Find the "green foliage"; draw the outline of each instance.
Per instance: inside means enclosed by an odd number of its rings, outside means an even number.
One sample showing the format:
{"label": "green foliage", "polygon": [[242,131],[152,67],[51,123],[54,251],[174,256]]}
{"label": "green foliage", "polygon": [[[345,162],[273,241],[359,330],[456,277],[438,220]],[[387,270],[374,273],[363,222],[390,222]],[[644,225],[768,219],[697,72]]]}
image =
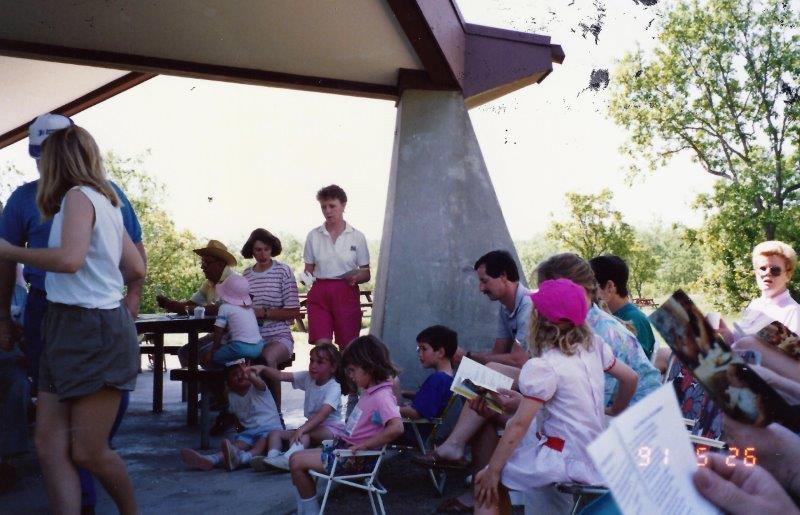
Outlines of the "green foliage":
{"label": "green foliage", "polygon": [[10,195],[22,182],[22,172],[12,164],[5,165],[0,173],[0,212],[2,212],[2,208]]}
{"label": "green foliage", "polygon": [[543,233],[530,240],[518,241],[514,243],[522,267],[521,274],[528,279],[529,286],[537,284],[533,274],[537,265],[553,254],[563,251],[558,242],[548,237]]}
{"label": "green foliage", "polygon": [[164,186],[142,169],[143,157],[121,158],[110,152],[106,155],[105,164],[109,177],[119,185],[131,202],[142,226],[143,240],[147,253],[148,263],[147,277],[142,294],[140,311],[144,313],[156,312],[155,295],[162,294],[175,299],[188,298],[195,292],[204,279],[193,250],[200,245],[197,239],[190,231],[178,231],[169,215],[162,207],[165,202]]}
{"label": "green foliage", "polygon": [[765,239],[785,238],[794,244],[800,185],[800,85],[800,15],[794,2],[782,0],[683,0],[672,8],[662,23],[658,46],[649,58],[640,50],[627,54],[618,65],[609,111],[613,120],[630,131],[630,139],[621,149],[632,158],[631,172],[639,173],[643,165],[652,171],[685,150],[708,173],[721,178],[713,193],[700,198],[697,205],[706,210],[706,222],[697,239],[709,266],[700,284],[724,306],[735,309],[753,294],[752,280],[749,276],[751,245]]}

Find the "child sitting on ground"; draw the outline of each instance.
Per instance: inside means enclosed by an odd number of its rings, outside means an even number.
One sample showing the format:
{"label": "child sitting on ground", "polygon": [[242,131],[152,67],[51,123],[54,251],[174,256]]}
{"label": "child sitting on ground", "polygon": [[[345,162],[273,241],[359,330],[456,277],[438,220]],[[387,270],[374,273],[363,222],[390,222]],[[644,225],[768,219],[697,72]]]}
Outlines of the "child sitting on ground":
{"label": "child sitting on ground", "polygon": [[[427,378],[416,392],[412,391],[404,391],[402,396],[413,400],[409,403],[405,402],[400,408],[400,412],[403,417],[411,419],[418,419],[423,418],[432,419],[441,415],[449,402],[452,393],[450,389],[453,377],[452,359],[458,346],[457,333],[447,327],[440,325],[435,325],[422,330],[417,336],[416,341],[418,357],[423,368],[435,370]],[[430,431],[430,427],[423,427],[424,430]],[[423,439],[428,435],[422,433]]]}
{"label": "child sitting on ground", "polygon": [[[615,358],[610,347],[592,333],[585,321],[589,307],[585,289],[567,279],[541,281],[538,291],[531,295],[534,307],[530,320],[529,346],[532,357],[523,367],[519,376],[518,406],[495,450],[488,465],[476,474],[474,485],[476,504],[475,513],[511,512],[508,489],[529,493],[542,492],[559,481],[601,485],[602,481],[585,449],[605,428],[604,387],[604,370],[620,382],[614,408],[623,410],[635,392],[637,377],[631,368]],[[544,405],[540,433],[532,422]],[[560,507],[552,506],[548,513],[569,512],[569,504]]]}
{"label": "child sitting on ground", "polygon": [[[208,362],[210,357],[216,363],[221,364],[242,358],[250,360],[261,357],[264,344],[262,339],[249,292],[249,282],[242,276],[232,272],[226,280],[216,286],[217,293],[223,302],[219,309],[214,328],[214,342],[209,354],[204,357],[204,362]],[[229,342],[222,346],[223,335],[226,327],[230,333]]]}
{"label": "child sitting on ground", "polygon": [[229,390],[228,399],[230,411],[237,417],[239,422],[245,429],[237,434],[233,443],[227,439],[223,439],[220,452],[210,455],[203,455],[191,449],[185,448],[180,451],[182,459],[189,467],[200,470],[209,470],[220,464],[230,471],[249,463],[253,456],[262,455],[266,447],[266,436],[271,432],[282,428],[280,419],[274,400],[265,383],[259,376],[258,369],[263,367],[249,367],[242,359],[227,364],[227,383]]}
{"label": "child sitting on ground", "polygon": [[[344,371],[341,365],[341,355],[336,346],[330,343],[323,343],[312,348],[310,354],[309,371],[284,372],[268,367],[259,368],[261,376],[274,380],[292,382],[293,388],[305,390],[304,415],[308,420],[295,430],[277,430],[270,433],[267,438],[267,455],[263,457],[254,457],[250,464],[256,471],[264,471],[269,466],[289,471],[289,459],[294,452],[313,446],[320,446],[323,441],[343,436],[345,427],[342,421],[341,410],[342,387]],[[289,448],[284,454],[282,450],[287,444]]]}
{"label": "child sitting on ground", "polygon": [[[297,506],[299,514],[317,514],[320,508],[316,496],[316,486],[309,470],[330,473],[336,458],[334,452],[338,449],[348,449],[352,451],[378,449],[399,437],[403,432],[403,425],[396,399],[392,389],[392,377],[398,374],[391,362],[388,349],[376,336],[368,335],[357,338],[347,346],[343,356],[343,363],[348,377],[363,392],[347,421],[344,436],[330,444],[326,442],[322,450],[312,449],[295,452],[289,460],[292,480],[297,489]],[[374,465],[374,461],[356,457],[338,458],[336,470],[346,474],[362,473]]]}

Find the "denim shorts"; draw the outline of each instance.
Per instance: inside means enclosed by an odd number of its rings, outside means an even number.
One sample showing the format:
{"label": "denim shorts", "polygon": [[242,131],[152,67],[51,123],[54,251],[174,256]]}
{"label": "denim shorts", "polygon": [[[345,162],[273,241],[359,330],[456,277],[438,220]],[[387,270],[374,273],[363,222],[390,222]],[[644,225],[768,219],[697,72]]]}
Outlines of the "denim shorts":
{"label": "denim shorts", "polygon": [[347,475],[367,473],[371,471],[378,456],[365,456],[339,457],[337,461],[334,452],[335,450],[348,449],[351,445],[342,440],[327,440],[323,442],[323,447],[321,453],[321,460],[325,467],[326,474],[330,474],[333,467],[334,461],[336,461],[336,471],[334,475]]}
{"label": "denim shorts", "polygon": [[213,361],[222,364],[242,358],[253,359],[257,359],[261,357],[261,353],[264,346],[264,342],[260,341],[256,343],[249,343],[238,341],[232,341],[227,344],[220,347],[213,355]]}
{"label": "denim shorts", "polygon": [[269,433],[275,430],[281,430],[281,427],[275,427],[261,426],[263,427],[258,427],[246,429],[235,436],[234,441],[242,441],[251,447],[255,444],[255,442],[261,438],[266,438]]}

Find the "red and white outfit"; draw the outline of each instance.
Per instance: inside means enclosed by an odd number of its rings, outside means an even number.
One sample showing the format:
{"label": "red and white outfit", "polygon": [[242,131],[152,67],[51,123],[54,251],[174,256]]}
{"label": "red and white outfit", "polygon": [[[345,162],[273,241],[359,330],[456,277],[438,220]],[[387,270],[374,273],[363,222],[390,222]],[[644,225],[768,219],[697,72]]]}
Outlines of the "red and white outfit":
{"label": "red and white outfit", "polygon": [[358,285],[349,285],[341,276],[355,269],[369,265],[369,253],[365,236],[348,224],[334,242],[323,224],[309,232],[305,243],[304,254],[304,263],[313,264],[315,281],[308,295],[307,304],[309,328],[309,340],[313,342],[322,339],[335,340],[336,344],[342,349],[360,334],[361,322],[360,294]]}
{"label": "red and white outfit", "polygon": [[605,429],[604,398],[604,372],[614,366],[615,360],[612,349],[598,337],[594,337],[591,351],[581,347],[576,353],[570,356],[561,353],[559,349],[549,349],[540,357],[532,358],[523,366],[519,378],[520,392],[525,396],[543,402],[541,432],[536,432],[537,422],[532,422],[528,432],[502,471],[502,483],[511,490],[526,491],[547,486],[557,482],[577,482],[587,484],[603,484],[602,478],[596,470],[585,448]]}

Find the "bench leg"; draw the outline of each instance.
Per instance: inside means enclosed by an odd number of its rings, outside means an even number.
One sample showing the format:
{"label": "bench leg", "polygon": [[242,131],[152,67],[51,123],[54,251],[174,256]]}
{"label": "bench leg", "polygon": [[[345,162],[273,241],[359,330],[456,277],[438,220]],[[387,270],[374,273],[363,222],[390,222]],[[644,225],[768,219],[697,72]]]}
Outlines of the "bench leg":
{"label": "bench leg", "polygon": [[161,413],[163,409],[163,384],[164,344],[164,338],[163,334],[155,334],[153,338],[154,349],[153,362],[153,413]]}
{"label": "bench leg", "polygon": [[[195,426],[198,422],[198,381],[194,380],[189,380],[187,386],[187,391],[188,395],[187,402],[187,426]],[[188,364],[188,369],[194,372],[198,370],[198,332],[190,332],[188,336],[189,349]]]}
{"label": "bench leg", "polygon": [[200,406],[201,412],[200,418],[201,442],[201,449],[210,449],[210,403],[209,399],[210,395],[208,383],[206,381],[202,381],[200,386],[201,394]]}

